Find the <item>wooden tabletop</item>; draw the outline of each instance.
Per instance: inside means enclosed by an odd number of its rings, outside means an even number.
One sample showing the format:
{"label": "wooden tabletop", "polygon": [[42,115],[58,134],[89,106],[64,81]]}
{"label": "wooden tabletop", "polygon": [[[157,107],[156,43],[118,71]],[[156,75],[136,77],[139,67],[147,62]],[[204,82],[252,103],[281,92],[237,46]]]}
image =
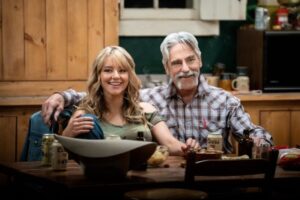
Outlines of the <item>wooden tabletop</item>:
{"label": "wooden tabletop", "polygon": [[[14,178],[38,183],[48,188],[52,188],[58,190],[82,191],[84,190],[100,192],[101,191],[108,191],[112,192],[117,191],[125,191],[148,187],[172,187],[170,186],[180,187],[184,186],[184,176],[185,170],[182,166],[183,158],[179,157],[169,156],[166,162],[162,166],[155,168],[149,168],[143,171],[132,170],[127,173],[127,177],[125,179],[117,180],[108,180],[90,179],[84,176],[82,169],[75,161],[69,159],[66,171],[53,171],[51,167],[44,166],[43,167],[39,161],[31,162],[0,162],[0,172],[14,177]],[[253,176],[227,177],[200,177],[196,180],[199,182],[199,187],[210,186],[216,187],[218,184],[222,185],[239,184],[239,182],[248,182],[261,181],[263,176],[255,175]],[[286,171],[279,167],[276,170],[275,181],[279,184],[296,182],[299,186],[300,182],[300,171]]]}

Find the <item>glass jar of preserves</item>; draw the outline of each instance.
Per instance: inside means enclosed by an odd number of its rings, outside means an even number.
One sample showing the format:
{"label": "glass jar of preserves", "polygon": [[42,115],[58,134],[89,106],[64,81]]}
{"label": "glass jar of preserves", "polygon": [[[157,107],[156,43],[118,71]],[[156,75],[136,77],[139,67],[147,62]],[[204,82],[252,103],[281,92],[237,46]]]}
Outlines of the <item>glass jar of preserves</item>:
{"label": "glass jar of preserves", "polygon": [[51,146],[54,140],[54,134],[44,134],[42,138],[42,148],[41,146],[42,152],[42,159],[41,161],[42,165],[51,165]]}

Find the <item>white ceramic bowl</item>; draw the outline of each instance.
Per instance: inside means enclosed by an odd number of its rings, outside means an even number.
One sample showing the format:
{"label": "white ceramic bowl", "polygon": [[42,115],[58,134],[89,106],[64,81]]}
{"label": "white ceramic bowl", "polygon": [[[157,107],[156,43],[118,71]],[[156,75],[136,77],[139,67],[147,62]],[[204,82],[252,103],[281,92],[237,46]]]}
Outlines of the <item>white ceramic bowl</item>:
{"label": "white ceramic bowl", "polygon": [[148,160],[155,150],[157,145],[153,142],[142,141],[128,140],[101,140],[81,139],[55,135],[55,137],[73,157],[81,166],[85,175],[92,178],[124,178],[128,170],[138,168],[144,163]]}

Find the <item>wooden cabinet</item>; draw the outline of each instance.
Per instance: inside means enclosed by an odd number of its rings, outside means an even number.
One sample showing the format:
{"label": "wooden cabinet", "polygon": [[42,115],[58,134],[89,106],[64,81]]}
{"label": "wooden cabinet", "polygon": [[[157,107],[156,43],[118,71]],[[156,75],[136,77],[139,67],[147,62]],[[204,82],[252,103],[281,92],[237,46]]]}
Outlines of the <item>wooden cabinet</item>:
{"label": "wooden cabinet", "polygon": [[279,145],[283,145],[287,144],[292,147],[296,147],[295,146],[300,144],[300,137],[299,133],[300,129],[300,107],[296,108],[292,108],[288,106],[281,111],[279,110],[271,111],[273,110],[267,111],[263,111],[261,114],[261,122],[262,126],[266,127],[274,136],[274,138],[275,144]]}
{"label": "wooden cabinet", "polygon": [[288,145],[291,147],[295,146],[296,144],[300,145],[300,137],[299,133],[300,129],[300,93],[287,93],[285,94],[274,94],[252,95],[239,95],[242,101],[242,103],[246,110],[250,115],[253,122],[254,123],[263,127],[272,134],[274,141],[275,145]]}
{"label": "wooden cabinet", "polygon": [[261,109],[260,112],[260,125],[266,128],[273,136],[274,142],[276,145],[280,145],[291,144],[290,138],[292,134],[290,122],[291,122],[291,111],[290,111],[286,109],[281,110],[265,109]]}
{"label": "wooden cabinet", "polygon": [[18,161],[20,158],[26,135],[27,135],[28,128],[30,116],[35,112],[41,109],[41,104],[47,97],[41,97],[39,98],[0,98],[0,143],[0,161]]}
{"label": "wooden cabinet", "polygon": [[16,152],[15,143],[16,145],[17,133],[17,128],[16,126],[17,122],[17,118],[16,116],[4,115],[2,116],[0,116],[0,126],[2,129],[0,133],[0,139],[1,137],[0,144],[0,150],[1,148],[0,155],[0,161],[4,160],[7,161],[15,161]]}

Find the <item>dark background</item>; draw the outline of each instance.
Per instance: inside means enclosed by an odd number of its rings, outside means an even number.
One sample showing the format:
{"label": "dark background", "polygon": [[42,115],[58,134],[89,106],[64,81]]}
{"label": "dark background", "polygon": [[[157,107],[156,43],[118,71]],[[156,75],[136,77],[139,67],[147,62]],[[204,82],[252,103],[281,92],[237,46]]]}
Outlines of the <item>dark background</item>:
{"label": "dark background", "polygon": [[[219,62],[224,63],[226,67],[225,71],[230,72],[236,72],[236,33],[239,27],[245,24],[254,24],[254,12],[257,4],[257,0],[248,0],[247,9],[247,19],[243,21],[220,21],[220,36],[205,36],[197,37],[202,55],[203,67],[201,72],[207,73],[211,73],[213,68],[214,64]],[[133,57],[136,63],[136,70],[137,74],[160,74],[165,73],[161,60],[160,45],[164,38],[165,37],[120,37],[120,45],[126,49]]]}

